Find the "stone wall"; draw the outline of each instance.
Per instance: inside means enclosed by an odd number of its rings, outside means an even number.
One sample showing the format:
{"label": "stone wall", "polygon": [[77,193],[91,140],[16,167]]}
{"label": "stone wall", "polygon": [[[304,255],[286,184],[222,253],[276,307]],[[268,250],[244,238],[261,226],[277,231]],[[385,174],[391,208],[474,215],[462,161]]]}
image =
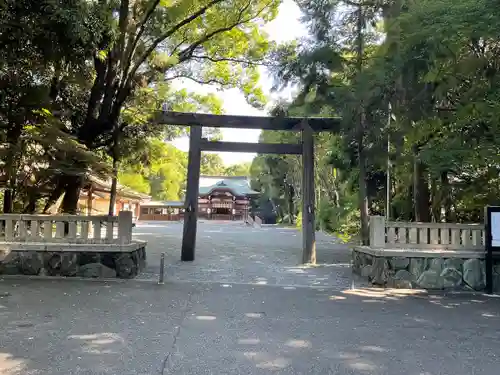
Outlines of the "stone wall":
{"label": "stone wall", "polygon": [[134,278],[145,267],[146,257],[145,247],[141,247],[128,252],[109,252],[59,251],[55,252],[45,251],[34,251],[16,250],[0,251],[0,275],[60,276],[71,277],[110,278],[122,278],[127,279]]}
{"label": "stone wall", "polygon": [[[409,256],[382,256],[370,254],[362,249],[357,248],[352,250],[352,262],[353,272],[367,278],[374,285],[396,288],[412,288],[436,290],[471,290],[480,291],[484,290],[486,283],[484,259],[477,258],[461,258],[456,256],[448,258],[440,256],[415,257]],[[494,291],[500,291],[500,263],[494,266]]]}

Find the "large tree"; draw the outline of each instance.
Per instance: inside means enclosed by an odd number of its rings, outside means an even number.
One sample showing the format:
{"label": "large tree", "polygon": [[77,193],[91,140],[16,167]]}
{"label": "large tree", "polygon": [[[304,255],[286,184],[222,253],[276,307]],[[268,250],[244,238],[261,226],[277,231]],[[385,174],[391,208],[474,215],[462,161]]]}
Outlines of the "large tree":
{"label": "large tree", "polygon": [[[95,2],[95,11],[106,18],[107,26],[100,35],[100,40],[93,57],[94,79],[87,101],[86,115],[82,121],[74,124],[73,129],[78,139],[90,149],[97,149],[113,143],[113,135],[117,128],[121,130],[128,125],[119,119],[125,104],[139,87],[155,87],[157,83],[178,78],[186,78],[202,83],[213,83],[230,87],[240,87],[252,105],[262,104],[263,96],[257,85],[258,75],[257,64],[261,64],[270,46],[258,23],[271,20],[276,14],[279,0],[187,0],[178,2],[161,0],[137,0],[105,1]],[[64,211],[73,212],[78,198],[78,189],[81,183],[79,176],[68,176],[59,181],[65,188]]]}
{"label": "large tree", "polygon": [[[52,188],[49,177],[62,171],[75,173],[75,166],[81,163],[93,167],[87,153],[69,133],[70,123],[81,115],[91,75],[86,62],[93,51],[102,22],[92,13],[92,6],[88,1],[72,0],[61,3],[53,0],[30,1],[6,0],[0,6],[0,139],[4,146],[0,148],[2,179],[5,187],[4,212],[10,212],[14,209],[33,211],[37,200]],[[72,159],[72,166],[67,161]]]}

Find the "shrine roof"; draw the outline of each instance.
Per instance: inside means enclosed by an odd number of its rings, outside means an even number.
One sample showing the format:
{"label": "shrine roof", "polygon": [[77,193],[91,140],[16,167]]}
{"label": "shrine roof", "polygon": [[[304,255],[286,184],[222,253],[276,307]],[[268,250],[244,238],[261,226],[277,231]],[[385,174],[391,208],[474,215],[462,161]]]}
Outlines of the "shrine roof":
{"label": "shrine roof", "polygon": [[200,180],[199,195],[207,195],[216,190],[228,190],[232,192],[234,196],[250,196],[259,194],[259,192],[251,189],[250,184],[248,177],[244,176],[200,176]]}

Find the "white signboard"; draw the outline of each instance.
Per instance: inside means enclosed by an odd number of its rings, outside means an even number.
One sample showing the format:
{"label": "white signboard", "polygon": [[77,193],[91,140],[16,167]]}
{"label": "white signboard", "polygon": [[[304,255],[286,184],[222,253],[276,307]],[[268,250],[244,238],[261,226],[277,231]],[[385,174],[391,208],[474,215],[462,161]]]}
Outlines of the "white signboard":
{"label": "white signboard", "polygon": [[492,246],[495,247],[500,247],[500,212],[491,212],[491,230]]}

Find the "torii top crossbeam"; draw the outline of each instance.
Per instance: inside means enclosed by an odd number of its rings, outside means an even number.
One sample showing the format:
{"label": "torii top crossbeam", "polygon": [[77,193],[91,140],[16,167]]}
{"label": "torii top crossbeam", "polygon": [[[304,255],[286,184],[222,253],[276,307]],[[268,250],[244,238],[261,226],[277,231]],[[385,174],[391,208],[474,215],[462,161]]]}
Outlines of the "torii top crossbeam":
{"label": "torii top crossbeam", "polygon": [[275,117],[253,116],[227,115],[220,115],[196,113],[190,113],[167,111],[161,111],[158,114],[155,122],[161,124],[190,126],[199,125],[208,127],[227,128],[252,129],[279,130],[300,130],[303,124],[307,122],[311,129],[316,132],[325,131],[336,131],[340,130],[341,118],[336,117],[326,118],[321,118],[313,117],[309,118],[303,117],[283,117],[279,116]]}

